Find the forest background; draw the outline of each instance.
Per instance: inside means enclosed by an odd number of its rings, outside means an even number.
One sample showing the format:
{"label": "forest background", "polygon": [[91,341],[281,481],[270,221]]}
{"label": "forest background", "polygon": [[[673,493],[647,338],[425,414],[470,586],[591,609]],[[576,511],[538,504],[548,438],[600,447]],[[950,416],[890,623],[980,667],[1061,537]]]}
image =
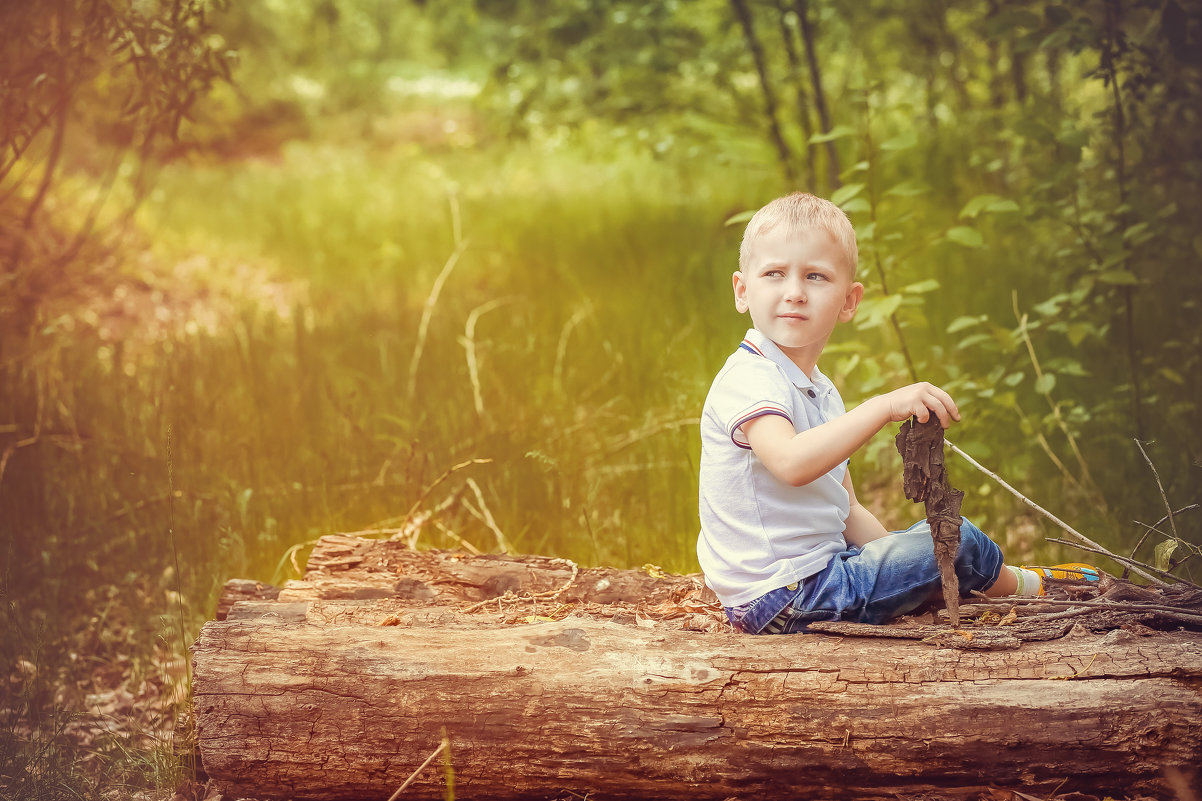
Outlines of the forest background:
{"label": "forest background", "polygon": [[[746,214],[780,193],[803,188],[839,202],[857,226],[866,299],[854,324],[837,333],[822,361],[850,405],[919,377],[949,389],[965,415],[951,435],[961,448],[1108,548],[1188,575],[1202,539],[1197,503],[1202,472],[1202,230],[1202,6],[1169,0],[831,2],[827,0],[425,0],[271,0],[226,4],[196,0],[56,0],[0,6],[0,626],[0,799],[168,796],[188,780],[186,649],[228,578],[291,579],[314,538],[334,531],[405,537],[421,546],[553,554],[581,562],[695,572],[697,419],[709,383],[748,323],[733,311],[729,283]],[[949,461],[953,483],[969,492],[964,509],[1020,563],[1093,558],[1043,541],[1061,533],[959,459]],[[885,431],[851,465],[862,495],[895,528],[919,514],[899,493],[899,460]]]}

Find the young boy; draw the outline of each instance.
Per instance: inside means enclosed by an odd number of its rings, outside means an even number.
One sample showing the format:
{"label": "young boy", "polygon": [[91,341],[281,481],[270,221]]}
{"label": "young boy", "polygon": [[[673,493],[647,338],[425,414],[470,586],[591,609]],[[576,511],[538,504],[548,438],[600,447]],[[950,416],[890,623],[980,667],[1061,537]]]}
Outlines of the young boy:
{"label": "young boy", "polygon": [[[750,314],[753,327],[715,379],[706,400],[701,423],[700,530],[697,553],[705,577],[737,629],[753,634],[801,632],[809,621],[843,619],[877,624],[917,608],[942,586],[926,521],[893,535],[857,500],[847,466],[850,455],[888,424],[915,416],[923,423],[934,413],[944,427],[961,418],[953,399],[939,387],[920,382],[868,400],[846,413],[837,388],[817,369],[817,361],[836,324],[852,320],[865,289],[855,278],[858,250],[851,222],[837,206],[808,194],[794,193],[762,207],[747,224],[733,281],[736,311]],[[969,521],[963,520],[956,569],[962,594],[980,590],[990,596],[1041,594],[1041,576],[1032,570],[1004,565],[1000,548]]]}

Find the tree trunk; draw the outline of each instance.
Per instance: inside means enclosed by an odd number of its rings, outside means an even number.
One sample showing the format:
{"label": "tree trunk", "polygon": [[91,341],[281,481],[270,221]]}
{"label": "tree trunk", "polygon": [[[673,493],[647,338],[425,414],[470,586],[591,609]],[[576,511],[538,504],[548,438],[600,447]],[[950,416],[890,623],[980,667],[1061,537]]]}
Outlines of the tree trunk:
{"label": "tree trunk", "polygon": [[[989,786],[1019,788],[1042,797],[1064,782],[1060,791],[1167,794],[1166,776],[1190,776],[1202,743],[1202,635],[1188,631],[1140,635],[1124,630],[1021,643],[1011,637],[1002,650],[968,651],[935,644],[970,640],[976,630],[916,641],[803,634],[762,638],[736,634],[716,620],[717,607],[694,576],[664,576],[656,571],[583,570],[564,560],[416,553],[392,544],[329,536],[318,543],[304,582],[290,582],[274,601],[264,589],[241,583],[233,592],[258,599],[233,603],[226,620],[207,623],[194,646],[194,703],[203,768],[227,796],[263,799],[386,799],[448,737],[456,793],[463,798],[641,797],[663,799],[789,798],[814,799],[975,798]],[[444,772],[435,762],[405,792],[413,798],[441,796]],[[862,627],[887,636],[891,627]]]}
{"label": "tree trunk", "polygon": [[763,49],[755,32],[752,15],[746,0],[731,0],[731,5],[740,23],[746,43],[753,57],[759,79],[764,100],[765,114],[769,127],[769,131],[790,187],[794,189],[796,182],[796,171],[792,161],[792,156],[781,129],[778,117],[776,96],[773,90]]}
{"label": "tree trunk", "polygon": [[[828,133],[833,129],[822,84],[820,68],[816,52],[816,36],[815,25],[810,18],[808,0],[795,0],[795,7],[802,33],[811,80],[815,104],[819,117],[822,133]],[[832,140],[826,142],[828,161],[828,194],[841,186],[837,143]]]}
{"label": "tree trunk", "polygon": [[816,146],[809,141],[814,133],[804,81],[801,75],[802,70],[800,58],[794,41],[797,35],[793,27],[787,19],[788,11],[785,0],[777,0],[777,16],[781,39],[789,65],[789,82],[794,91],[795,111],[802,135],[805,171],[803,178],[807,187],[814,187],[817,173],[815,159]]}

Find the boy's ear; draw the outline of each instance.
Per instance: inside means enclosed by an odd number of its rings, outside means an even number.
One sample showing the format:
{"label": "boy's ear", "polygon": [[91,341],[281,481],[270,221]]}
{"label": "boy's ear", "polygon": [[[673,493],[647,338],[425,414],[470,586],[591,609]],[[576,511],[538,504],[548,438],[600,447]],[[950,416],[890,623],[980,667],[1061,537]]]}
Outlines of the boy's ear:
{"label": "boy's ear", "polygon": [[732,280],[734,293],[736,311],[740,313],[744,313],[748,311],[749,307],[746,298],[746,293],[747,289],[741,271],[735,271],[732,276]]}
{"label": "boy's ear", "polygon": [[844,305],[840,311],[839,321],[846,322],[852,320],[863,296],[864,290],[863,284],[859,282],[854,282],[849,288]]}

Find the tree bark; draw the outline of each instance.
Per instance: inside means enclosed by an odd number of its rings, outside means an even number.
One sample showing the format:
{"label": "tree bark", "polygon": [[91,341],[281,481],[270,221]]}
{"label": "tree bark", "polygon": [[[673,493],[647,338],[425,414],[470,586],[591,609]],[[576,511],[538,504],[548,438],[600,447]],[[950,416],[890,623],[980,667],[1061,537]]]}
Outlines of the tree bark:
{"label": "tree bark", "polygon": [[[987,652],[942,646],[965,638],[945,630],[940,637],[892,641],[889,627],[872,627],[873,639],[820,633],[754,638],[713,623],[716,607],[694,576],[665,576],[657,571],[582,570],[564,560],[411,552],[395,544],[328,536],[318,544],[304,582],[291,582],[275,598],[245,583],[235,593],[263,599],[233,602],[226,620],[207,623],[194,646],[194,703],[203,768],[227,796],[263,799],[385,799],[438,747],[447,731],[456,792],[460,797],[506,799],[580,796],[672,799],[783,798],[813,799],[976,798],[989,787],[1015,787],[1044,797],[1064,781],[1061,791],[1167,794],[1166,770],[1191,776],[1202,742],[1202,633],[1178,632],[1141,636],[1124,630],[1021,643],[996,625],[983,631]],[[412,798],[441,796],[443,773],[435,764],[405,791]]]}
{"label": "tree bark", "polygon": [[929,414],[928,420],[921,424],[915,416],[903,422],[895,438],[896,446],[903,459],[903,484],[906,497],[915,502],[923,502],[933,541],[934,555],[941,574],[942,592],[953,628],[959,625],[959,584],[955,569],[955,562],[961,541],[960,527],[962,519],[960,513],[964,492],[950,486],[945,467],[943,447],[944,435],[942,424],[934,414]]}

